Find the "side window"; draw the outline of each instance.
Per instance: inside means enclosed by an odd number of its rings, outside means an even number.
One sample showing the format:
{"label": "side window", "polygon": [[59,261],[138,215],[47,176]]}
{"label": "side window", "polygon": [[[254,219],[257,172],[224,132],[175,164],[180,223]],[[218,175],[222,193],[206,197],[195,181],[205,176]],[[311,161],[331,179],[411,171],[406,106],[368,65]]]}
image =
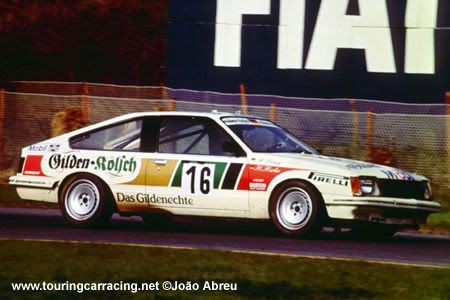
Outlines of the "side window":
{"label": "side window", "polygon": [[250,144],[252,149],[257,152],[267,152],[267,149],[277,146],[275,145],[279,142],[277,137],[274,133],[270,128],[260,127],[251,127],[242,130],[242,136],[244,140]]}
{"label": "side window", "polygon": [[141,140],[142,120],[134,120],[129,122],[124,123],[114,126],[80,135],[71,140],[70,144],[72,148],[77,149],[102,150],[129,151],[140,151]]}
{"label": "side window", "polygon": [[213,121],[205,118],[173,117],[167,117],[161,121],[158,146],[158,152],[163,153],[193,154],[202,155],[233,156],[234,154],[223,151],[223,144],[226,142],[234,142],[224,130]]}

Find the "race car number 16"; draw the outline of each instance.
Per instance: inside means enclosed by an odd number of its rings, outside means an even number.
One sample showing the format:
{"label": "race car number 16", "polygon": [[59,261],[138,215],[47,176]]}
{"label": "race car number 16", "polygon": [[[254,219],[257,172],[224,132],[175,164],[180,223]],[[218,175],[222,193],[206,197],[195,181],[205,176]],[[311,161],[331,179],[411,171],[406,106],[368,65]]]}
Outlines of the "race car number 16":
{"label": "race car number 16", "polygon": [[188,191],[192,194],[209,194],[212,188],[214,175],[214,171],[215,165],[210,164],[186,163],[183,165],[182,188],[187,191]]}

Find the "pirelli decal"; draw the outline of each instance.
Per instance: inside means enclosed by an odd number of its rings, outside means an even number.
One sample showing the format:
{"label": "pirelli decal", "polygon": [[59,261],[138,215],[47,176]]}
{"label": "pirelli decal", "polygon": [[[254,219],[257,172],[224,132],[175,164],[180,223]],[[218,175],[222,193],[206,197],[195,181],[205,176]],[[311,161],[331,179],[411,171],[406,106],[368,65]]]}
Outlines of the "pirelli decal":
{"label": "pirelli decal", "polygon": [[330,184],[334,185],[347,186],[349,185],[349,178],[347,177],[340,176],[336,175],[324,174],[323,173],[311,172],[307,179],[309,179],[317,182]]}

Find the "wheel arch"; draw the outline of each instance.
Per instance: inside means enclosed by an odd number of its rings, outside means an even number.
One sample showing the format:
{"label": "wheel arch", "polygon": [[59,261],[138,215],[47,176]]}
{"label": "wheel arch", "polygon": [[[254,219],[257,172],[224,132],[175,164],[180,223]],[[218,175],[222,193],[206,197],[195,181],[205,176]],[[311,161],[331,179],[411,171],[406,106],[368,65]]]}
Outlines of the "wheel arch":
{"label": "wheel arch", "polygon": [[281,181],[275,184],[273,188],[271,190],[269,196],[268,206],[267,207],[268,211],[270,211],[270,200],[275,192],[282,186],[289,183],[290,182],[302,182],[306,184],[310,187],[312,188],[319,200],[322,207],[321,212],[323,213],[324,217],[329,218],[326,208],[324,200],[322,195],[318,188],[312,183],[309,180],[301,178],[289,178]]}
{"label": "wheel arch", "polygon": [[117,208],[115,200],[112,191],[110,187],[105,181],[105,180],[98,176],[94,174],[86,172],[74,172],[76,173],[67,174],[69,175],[65,176],[63,180],[61,180],[59,184],[57,189],[58,203],[60,202],[61,192],[64,187],[70,179],[76,176],[78,176],[82,177],[87,175],[92,176],[96,178],[102,183],[105,188],[108,195],[108,201],[109,201],[111,205],[113,205],[114,212],[117,212]]}

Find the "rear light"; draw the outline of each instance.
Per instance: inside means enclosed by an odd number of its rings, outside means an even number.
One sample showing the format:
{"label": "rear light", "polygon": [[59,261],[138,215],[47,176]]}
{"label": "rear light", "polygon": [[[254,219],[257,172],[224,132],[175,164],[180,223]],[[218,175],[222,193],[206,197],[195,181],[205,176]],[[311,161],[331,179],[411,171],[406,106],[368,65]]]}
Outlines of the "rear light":
{"label": "rear light", "polygon": [[21,157],[18,165],[17,173],[22,173],[25,159],[24,157]]}

